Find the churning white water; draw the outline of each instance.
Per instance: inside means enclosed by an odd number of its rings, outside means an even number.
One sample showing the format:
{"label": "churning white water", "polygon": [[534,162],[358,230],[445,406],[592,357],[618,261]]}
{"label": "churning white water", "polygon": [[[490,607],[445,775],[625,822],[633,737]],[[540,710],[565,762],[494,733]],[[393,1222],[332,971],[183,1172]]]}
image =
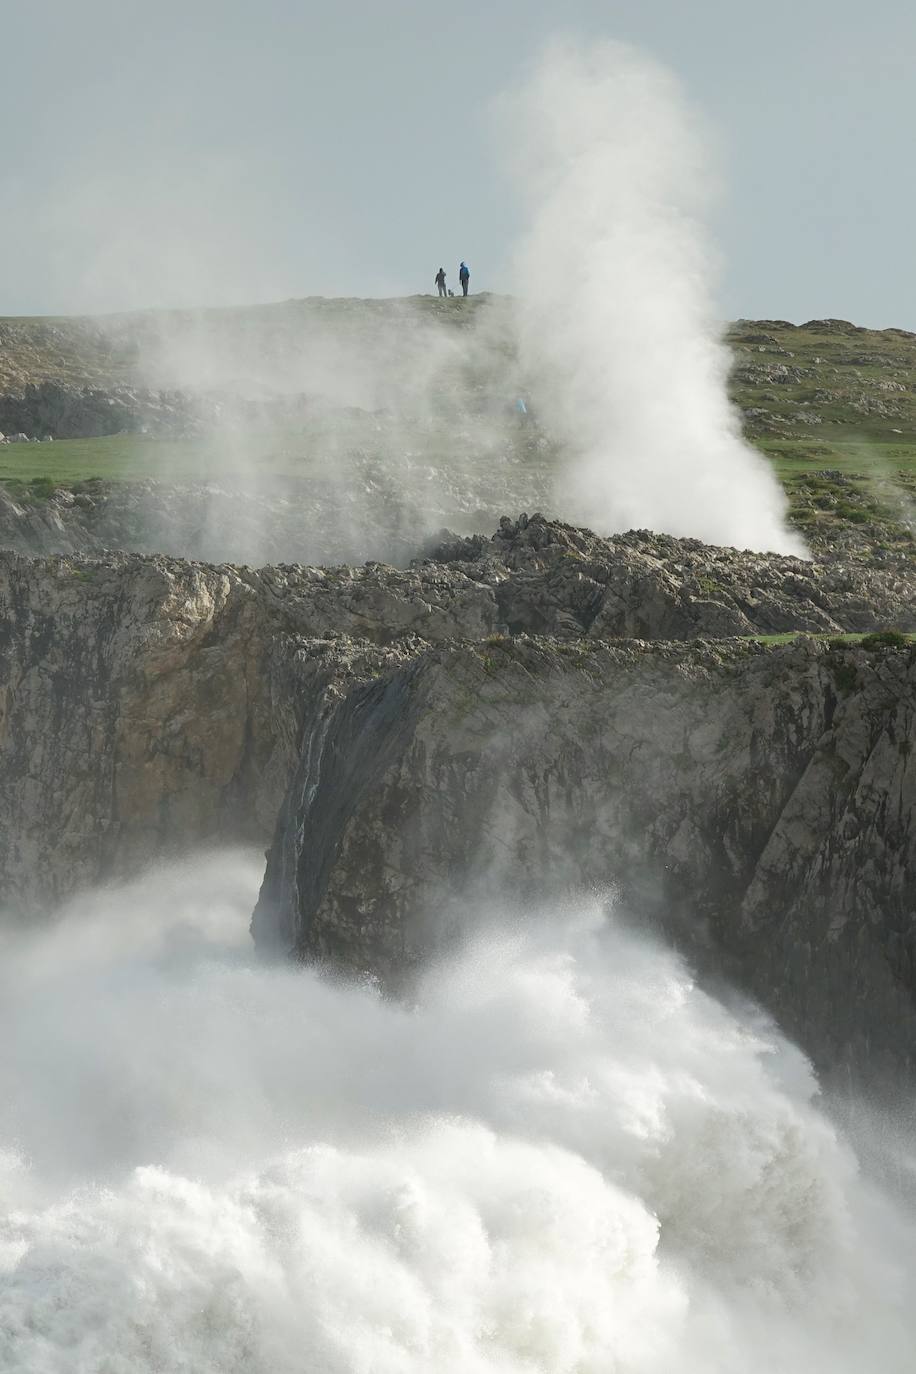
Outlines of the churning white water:
{"label": "churning white water", "polygon": [[812,1101],[817,1087],[803,1058],[760,1021],[742,1022],[698,989],[677,957],[608,923],[588,907],[489,938],[429,975],[411,1007],[384,1001],[371,986],[339,986],[299,969],[259,966],[249,953],[246,925],[259,874],[252,860],[222,855],[78,903],[44,934],[5,937],[0,992],[0,1209],[0,1369],[31,1374],[287,1374],[320,1371],[366,1374],[645,1373],[843,1374],[913,1370],[916,1309],[909,1262],[916,1233],[857,1171],[856,1159]]}

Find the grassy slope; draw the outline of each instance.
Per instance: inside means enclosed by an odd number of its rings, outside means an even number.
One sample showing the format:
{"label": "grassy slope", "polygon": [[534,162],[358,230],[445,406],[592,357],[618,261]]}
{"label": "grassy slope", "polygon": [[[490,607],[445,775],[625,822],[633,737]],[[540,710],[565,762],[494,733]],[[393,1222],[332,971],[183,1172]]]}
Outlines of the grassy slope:
{"label": "grassy slope", "polygon": [[[747,437],[769,458],[790,496],[793,519],[816,541],[828,541],[839,528],[890,549],[911,543],[916,504],[916,336],[901,330],[868,331],[842,321],[818,321],[799,326],[780,321],[738,321],[727,335],[736,360],[730,391],[744,414]],[[305,328],[330,321],[338,329],[370,333],[400,312],[414,312],[447,328],[461,328],[487,303],[485,298],[458,303],[419,297],[408,302],[313,300],[223,311],[150,313],[93,319],[0,319],[0,391],[20,389],[26,380],[48,378],[89,385],[129,385],[137,381],[137,363],[162,336],[186,333],[249,348],[253,339],[269,338],[271,349],[280,351]],[[111,480],[152,475],[177,480],[232,471],[237,456],[223,441],[169,442],[132,436],[0,447],[0,481],[72,482],[95,476]],[[301,476],[324,447],[319,433],[251,435],[245,442],[245,464],[255,460],[264,472]]]}
{"label": "grassy slope", "polygon": [[735,357],[732,396],[744,413],[747,437],[768,456],[791,498],[793,520],[811,536],[827,540],[838,526],[859,527],[878,547],[901,548],[912,542],[916,500],[916,335],[899,329],[867,330],[841,320],[822,320],[796,326],[783,321],[738,321],[727,336]]}

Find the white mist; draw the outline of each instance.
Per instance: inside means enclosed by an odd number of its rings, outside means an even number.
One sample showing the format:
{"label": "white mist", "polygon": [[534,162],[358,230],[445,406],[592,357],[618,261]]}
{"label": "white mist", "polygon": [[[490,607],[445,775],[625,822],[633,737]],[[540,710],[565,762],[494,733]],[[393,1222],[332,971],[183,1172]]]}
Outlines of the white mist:
{"label": "white mist", "polygon": [[739,418],[726,397],[729,354],[720,340],[710,285],[714,275],[702,219],[713,186],[703,135],[672,74],[637,51],[608,42],[583,48],[569,44],[550,47],[523,88],[508,101],[511,159],[529,210],[530,226],[515,254],[522,364],[529,373],[536,411],[567,450],[555,503],[564,518],[588,524],[602,534],[638,526],[718,544],[805,555],[803,543],[785,525],[786,499],[765,461],[742,440]]}
{"label": "white mist", "polygon": [[299,1374],[306,1368],[341,1374],[672,1374],[848,1374],[909,1372],[916,1333],[911,1266],[914,1229],[859,1177],[854,1157],[813,1103],[816,1086],[804,1059],[761,1023],[741,1022],[700,991],[675,956],[604,923],[595,910],[553,914],[521,935],[494,935],[429,974],[412,1008],[384,1002],[371,987],[334,986],[301,969],[260,967],[248,959],[246,926],[260,871],[253,860],[220,855],[82,900],[53,929],[4,940],[0,999],[0,1368],[26,1374]]}

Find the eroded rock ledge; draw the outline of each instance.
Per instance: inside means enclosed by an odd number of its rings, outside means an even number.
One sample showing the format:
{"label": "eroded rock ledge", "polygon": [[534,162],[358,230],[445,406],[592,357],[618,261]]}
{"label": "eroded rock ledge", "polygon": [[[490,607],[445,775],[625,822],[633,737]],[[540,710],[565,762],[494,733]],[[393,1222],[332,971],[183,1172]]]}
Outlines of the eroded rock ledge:
{"label": "eroded rock ledge", "polygon": [[536,515],[514,521],[505,516],[495,537],[446,537],[428,551],[431,559],[494,585],[502,618],[510,632],[546,634],[585,633],[596,638],[679,639],[804,631],[814,632],[865,631],[884,624],[907,630],[916,629],[916,564],[908,555],[873,565],[842,559],[806,559],[707,546],[698,541],[638,531],[608,538]]}

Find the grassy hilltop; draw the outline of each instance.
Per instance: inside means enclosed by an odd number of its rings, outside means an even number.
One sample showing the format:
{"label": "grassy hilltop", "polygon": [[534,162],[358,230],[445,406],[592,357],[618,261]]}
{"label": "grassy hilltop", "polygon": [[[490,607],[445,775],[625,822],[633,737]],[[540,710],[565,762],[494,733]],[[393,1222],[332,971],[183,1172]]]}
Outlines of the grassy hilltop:
{"label": "grassy hilltop", "polygon": [[841,320],[819,320],[796,326],[784,321],[737,321],[727,334],[735,359],[730,394],[743,413],[746,435],[771,461],[791,497],[793,520],[811,536],[826,535],[837,525],[873,527],[876,545],[911,543],[916,515],[916,334],[899,329],[868,330]]}
{"label": "grassy hilltop", "polygon": [[[743,414],[746,436],[771,462],[789,494],[793,518],[814,544],[852,543],[901,552],[912,546],[916,501],[916,335],[900,329],[868,330],[840,320],[811,321],[800,326],[777,320],[739,321],[730,327],[726,336],[735,361],[730,384],[732,399]],[[406,368],[421,365],[425,339],[457,340],[487,315],[497,322],[477,368],[464,356],[458,385],[477,395],[500,390],[492,365],[510,345],[499,338],[499,300],[480,295],[465,301],[418,297],[398,301],[315,299],[225,310],[149,312],[94,318],[0,318],[0,395],[21,393],[28,383],[48,381],[81,388],[179,387],[188,383],[181,370],[185,359],[215,359],[220,379],[279,373],[297,363],[305,390],[320,350],[314,340],[332,338],[342,349],[361,348],[365,355],[401,350]],[[134,434],[0,447],[0,480],[34,488],[95,478],[113,480],[152,476],[179,480],[231,470],[235,453],[224,437],[163,440]],[[306,476],[337,420],[320,414],[293,429],[252,431],[244,440],[245,463],[256,462],[265,475]],[[386,441],[429,451],[440,462],[460,461],[460,444],[452,452],[446,424],[437,432],[427,419],[422,423],[399,422]],[[369,408],[350,407],[346,443],[358,447],[373,445],[380,430]],[[203,373],[190,383],[205,389],[209,379]]]}

